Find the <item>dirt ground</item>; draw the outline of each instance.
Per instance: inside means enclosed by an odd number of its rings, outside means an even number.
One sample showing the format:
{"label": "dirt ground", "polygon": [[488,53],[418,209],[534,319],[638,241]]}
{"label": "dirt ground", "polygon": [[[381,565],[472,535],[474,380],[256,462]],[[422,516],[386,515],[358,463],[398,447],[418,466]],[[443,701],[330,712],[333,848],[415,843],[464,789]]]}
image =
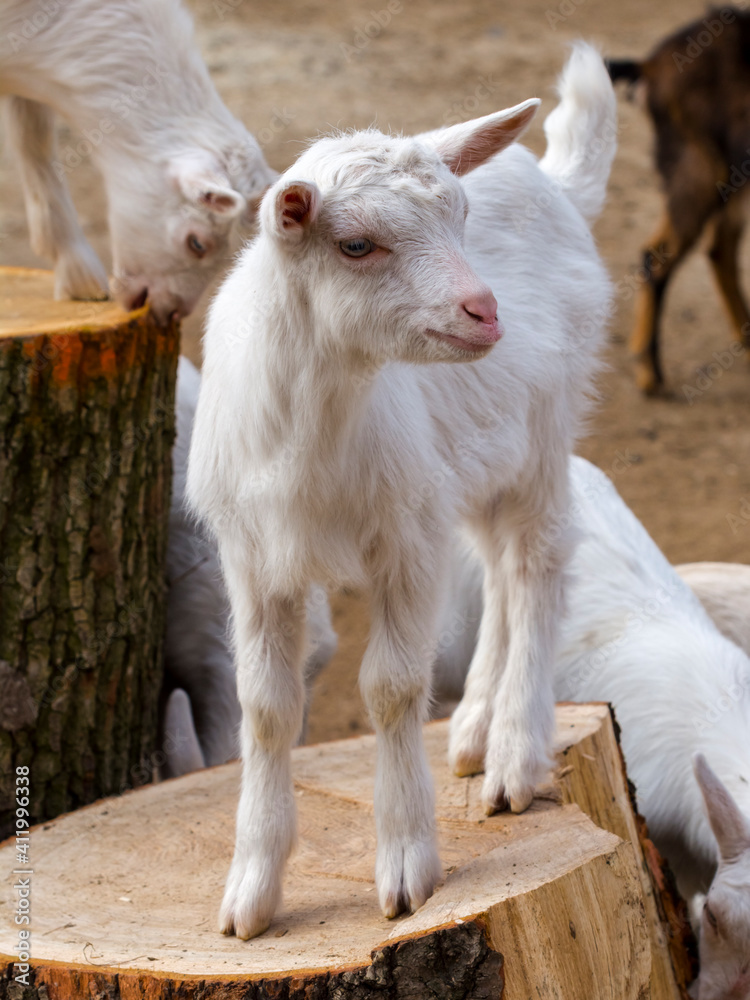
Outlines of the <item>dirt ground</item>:
{"label": "dirt ground", "polygon": [[[670,30],[705,12],[700,0],[617,0],[532,0],[523,4],[506,0],[306,0],[191,0],[201,48],[224,101],[258,137],[271,164],[281,170],[294,160],[305,139],[333,127],[376,125],[409,133],[489,112],[535,95],[544,98],[543,112],[524,141],[538,152],[543,149],[542,119],[555,103],[553,83],[566,55],[566,43],[581,36],[596,41],[611,56],[639,56]],[[601,405],[579,452],[613,475],[618,489],[672,561],[717,560],[750,562],[750,521],[741,520],[742,504],[750,502],[750,369],[742,358],[713,380],[704,370],[730,345],[730,333],[703,252],[693,253],[671,286],[663,328],[664,361],[672,398],[643,399],[634,386],[625,341],[631,322],[640,246],[654,227],[660,210],[659,184],[651,163],[652,130],[644,114],[620,95],[619,148],[605,209],[595,232],[617,289],[607,360],[610,368],[601,381]],[[340,635],[339,655],[319,679],[312,710],[310,738],[314,740],[343,736],[368,729],[355,684],[367,627],[364,600],[344,594],[334,600],[335,625]],[[29,248],[18,177],[6,151],[0,157],[0,265],[43,266]],[[102,189],[92,165],[85,162],[69,176],[73,195],[89,239],[109,264]],[[184,351],[199,362],[200,312],[185,324]],[[700,390],[689,403],[684,387]],[[748,253],[744,253],[743,274],[748,272]]]}

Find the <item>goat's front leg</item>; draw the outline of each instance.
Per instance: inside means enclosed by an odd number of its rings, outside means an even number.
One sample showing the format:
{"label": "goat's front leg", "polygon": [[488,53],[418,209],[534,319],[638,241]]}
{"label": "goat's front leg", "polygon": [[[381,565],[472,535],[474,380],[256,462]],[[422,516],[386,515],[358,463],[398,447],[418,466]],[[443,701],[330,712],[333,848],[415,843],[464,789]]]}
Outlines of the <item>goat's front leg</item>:
{"label": "goat's front leg", "polygon": [[11,95],[3,100],[7,137],[19,162],[32,247],[35,253],[54,261],[55,299],[106,299],[108,295],[107,275],[100,261],[83,234],[63,174],[61,161],[57,160],[54,115],[50,109],[40,103]]}
{"label": "goat's front leg", "polygon": [[241,747],[243,766],[234,855],[220,913],[220,931],[248,940],[266,930],[280,901],[283,871],[296,837],[296,813],[291,774],[291,749],[302,727],[304,699],[302,675],[306,618],[304,592],[290,597],[275,597],[251,593],[250,575],[235,554],[221,554],[232,608],[236,654],[238,696],[242,710]]}
{"label": "goat's front leg", "polygon": [[395,566],[388,582],[376,583],[373,597],[371,639],[361,668],[361,689],[377,733],[377,765],[375,787],[375,812],[377,836],[376,881],[381,909],[388,918],[417,909],[430,897],[441,874],[436,839],[433,786],[422,738],[422,725],[427,715],[432,661],[435,653],[435,625],[437,598],[434,572],[418,573],[413,566],[397,571]]}

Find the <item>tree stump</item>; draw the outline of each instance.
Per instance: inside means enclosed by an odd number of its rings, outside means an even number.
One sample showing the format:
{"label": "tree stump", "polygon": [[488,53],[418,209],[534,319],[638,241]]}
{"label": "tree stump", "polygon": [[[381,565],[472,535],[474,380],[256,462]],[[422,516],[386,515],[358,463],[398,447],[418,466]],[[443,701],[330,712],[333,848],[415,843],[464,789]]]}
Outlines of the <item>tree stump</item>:
{"label": "tree stump", "polygon": [[164,566],[171,481],[171,449],[174,433],[174,389],[179,341],[178,325],[160,329],[147,308],[128,314],[112,303],[54,302],[50,272],[0,268],[0,830],[5,837],[15,825],[15,768],[28,765],[33,776],[30,809],[32,820],[39,821],[151,779],[162,660],[165,598]]}
{"label": "tree stump", "polygon": [[[652,990],[652,956],[655,950],[669,963],[664,944],[652,939],[642,890],[640,844],[601,828],[571,799],[582,782],[596,811],[621,818],[631,810],[608,706],[566,706],[557,709],[558,781],[542,789],[526,814],[485,817],[480,802],[481,777],[456,779],[447,767],[447,722],[430,723],[424,731],[436,787],[438,832],[445,879],[418,913],[389,922],[380,914],[373,880],[375,837],[372,800],[375,759],[373,736],[295,749],[292,762],[299,813],[299,844],[286,873],[283,906],[265,934],[249,943],[217,933],[217,913],[232,852],[240,765],[224,765],[99,802],[32,831],[30,849],[30,967],[25,985],[17,982],[18,937],[10,919],[0,926],[0,1000],[78,1000],[85,997],[115,1000],[344,1000],[377,995],[390,1000],[663,1000],[669,994]],[[19,869],[12,841],[0,847],[0,870]],[[589,758],[593,740],[601,759]]]}

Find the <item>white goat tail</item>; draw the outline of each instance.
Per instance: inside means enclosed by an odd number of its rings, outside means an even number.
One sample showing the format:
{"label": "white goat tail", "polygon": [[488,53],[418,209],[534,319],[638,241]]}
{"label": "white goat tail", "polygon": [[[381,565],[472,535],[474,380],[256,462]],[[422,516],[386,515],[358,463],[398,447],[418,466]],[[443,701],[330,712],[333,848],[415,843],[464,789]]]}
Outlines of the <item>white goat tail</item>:
{"label": "white goat tail", "polygon": [[585,218],[590,222],[599,215],[604,202],[607,183],[616,148],[617,128],[615,94],[601,55],[588,43],[578,42],[558,81],[559,104],[546,119],[544,128],[548,143],[547,151],[540,164],[542,170],[557,182]]}

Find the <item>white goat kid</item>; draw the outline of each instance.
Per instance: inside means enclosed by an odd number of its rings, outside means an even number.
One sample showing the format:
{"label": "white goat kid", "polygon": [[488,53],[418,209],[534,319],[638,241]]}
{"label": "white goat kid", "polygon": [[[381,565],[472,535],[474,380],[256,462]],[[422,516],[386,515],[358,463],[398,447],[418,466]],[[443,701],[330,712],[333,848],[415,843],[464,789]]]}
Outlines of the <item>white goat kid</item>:
{"label": "white goat kid", "polygon": [[[694,773],[702,793],[707,814],[717,845],[717,869],[701,908],[699,935],[700,973],[692,993],[696,1000],[750,1000],[750,820],[747,813],[742,812],[725,786],[711,769],[702,754],[695,754]],[[748,767],[741,776],[747,784]]]}
{"label": "white goat kid", "polygon": [[487,810],[528,807],[535,783],[548,766],[553,722],[552,674],[568,541],[550,530],[567,504],[567,456],[581,423],[609,301],[609,284],[583,217],[601,206],[613,150],[615,101],[599,54],[582,45],[574,54],[563,79],[561,107],[548,119],[552,168],[545,172],[528,150],[510,145],[533,117],[538,101],[413,139],[362,132],[317,141],[267,194],[260,209],[260,234],[221,288],[211,310],[188,479],[190,501],[216,532],[233,613],[244,763],[235,852],[220,917],[221,929],[247,939],[267,928],[280,898],[283,866],[296,838],[289,751],[303,720],[304,597],[311,581],[369,585],[372,602],[371,636],[359,679],[378,737],[375,809],[378,839],[376,878],[381,908],[388,917],[423,904],[439,877],[431,780],[421,740],[450,535],[459,517],[473,530],[487,565],[489,614],[472,671],[474,708],[453,733],[451,756],[462,774],[485,766],[484,802]]}
{"label": "white goat kid", "polygon": [[[187,315],[225,258],[231,222],[254,216],[254,202],[277,175],[268,167],[256,141],[222,104],[194,42],[190,16],[177,0],[66,0],[45,13],[34,0],[9,0],[0,6],[0,95],[8,95],[3,102],[9,141],[19,159],[33,250],[54,260],[56,298],[100,298],[108,296],[107,274],[81,231],[66,183],[66,175],[88,154],[102,172],[107,192],[114,267],[114,291],[127,309],[144,303],[147,295],[157,316]],[[55,113],[64,118],[84,136],[62,155],[58,150],[55,135]]]}
{"label": "white goat kid", "polygon": [[[573,524],[581,537],[570,565],[566,615],[555,674],[555,696],[561,700],[612,702],[620,725],[625,759],[653,840],[673,867],[681,893],[690,900],[707,891],[710,907],[701,918],[701,955],[700,1000],[750,1000],[750,838],[743,839],[750,822],[750,657],[720,632],[697,597],[669,563],[618,494],[606,475],[579,457],[570,461],[571,503],[564,522]],[[435,669],[434,687],[436,699],[459,699],[482,615],[482,565],[467,548],[457,548],[451,591],[443,612],[443,628]],[[731,580],[747,575],[688,568],[687,577],[705,582],[708,575],[723,586],[706,601],[726,621],[740,621],[743,602]],[[725,789],[705,763],[696,763],[697,785],[691,766],[691,755],[701,750],[725,781]],[[724,984],[717,993],[708,982]],[[709,814],[704,813],[701,791]]]}
{"label": "white goat kid", "polygon": [[[161,777],[176,776],[203,766],[220,764],[239,756],[238,734],[241,712],[238,701],[230,638],[228,598],[222,581],[216,542],[186,508],[185,497],[188,457],[200,384],[200,373],[185,356],[179,358],[176,394],[177,437],[173,448],[173,482],[166,566],[168,583],[167,624],[165,643],[165,686],[169,692],[162,724],[162,746],[167,759]],[[330,611],[325,590],[313,586],[307,600],[309,651],[303,670],[307,703],[314,679],[334,655],[338,641],[331,625]]]}

